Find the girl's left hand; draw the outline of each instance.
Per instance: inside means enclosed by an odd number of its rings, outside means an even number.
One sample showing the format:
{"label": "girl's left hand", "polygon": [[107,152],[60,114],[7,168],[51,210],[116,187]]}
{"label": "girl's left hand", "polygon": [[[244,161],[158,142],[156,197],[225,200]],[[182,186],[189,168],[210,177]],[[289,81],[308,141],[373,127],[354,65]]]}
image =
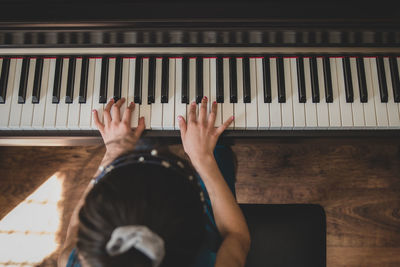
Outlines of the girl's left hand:
{"label": "girl's left hand", "polygon": [[120,115],[120,109],[126,100],[122,98],[115,103],[114,99],[110,99],[105,108],[103,113],[104,123],[100,121],[97,110],[93,110],[93,115],[94,121],[101,134],[106,147],[106,154],[115,159],[117,157],[128,152],[133,150],[145,127],[144,117],[140,118],[136,129],[132,130],[131,125],[131,116],[135,106],[134,102],[129,103],[122,117]]}

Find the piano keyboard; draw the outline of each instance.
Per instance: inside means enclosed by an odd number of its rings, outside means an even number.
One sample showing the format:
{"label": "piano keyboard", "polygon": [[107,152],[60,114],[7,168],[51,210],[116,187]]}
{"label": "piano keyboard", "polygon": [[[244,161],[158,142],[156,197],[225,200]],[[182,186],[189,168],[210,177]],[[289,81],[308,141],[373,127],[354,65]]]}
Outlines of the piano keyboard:
{"label": "piano keyboard", "polygon": [[230,130],[309,129],[400,129],[400,57],[391,54],[367,55],[308,55],[301,54],[293,56],[267,54],[257,55],[194,55],[188,54],[176,56],[155,54],[147,55],[106,55],[99,56],[87,55],[50,56],[46,55],[18,56],[10,55],[0,56],[0,130],[87,130],[96,129],[91,116],[91,110],[96,109],[101,113],[108,99],[125,97],[128,103],[133,101],[137,104],[132,117],[132,126],[136,128],[139,116],[145,117],[146,128],[154,130],[178,130],[177,115],[186,117],[190,101],[199,102],[203,96],[207,96],[210,104],[214,101],[218,102],[217,126],[234,114],[235,118]]}

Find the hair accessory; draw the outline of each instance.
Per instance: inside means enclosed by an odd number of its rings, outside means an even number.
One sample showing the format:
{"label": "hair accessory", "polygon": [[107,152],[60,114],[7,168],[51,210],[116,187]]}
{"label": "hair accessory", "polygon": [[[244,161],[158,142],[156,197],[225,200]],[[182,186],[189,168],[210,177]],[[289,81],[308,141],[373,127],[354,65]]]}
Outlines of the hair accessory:
{"label": "hair accessory", "polygon": [[130,225],[128,226],[121,226],[116,228],[112,233],[111,237],[106,246],[106,251],[110,256],[114,256],[122,254],[134,247],[136,249],[141,252],[149,258],[152,262],[152,267],[159,267],[165,255],[165,248],[163,239],[158,235],[152,231],[146,226],[138,225]]}

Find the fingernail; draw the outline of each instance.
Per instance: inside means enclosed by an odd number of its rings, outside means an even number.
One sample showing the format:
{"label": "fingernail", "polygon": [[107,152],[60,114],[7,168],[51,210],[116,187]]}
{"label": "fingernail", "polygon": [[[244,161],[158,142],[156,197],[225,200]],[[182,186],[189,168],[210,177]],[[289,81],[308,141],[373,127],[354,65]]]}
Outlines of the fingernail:
{"label": "fingernail", "polygon": [[213,104],[216,104],[218,102],[214,101],[213,100]]}
{"label": "fingernail", "polygon": [[233,121],[235,118],[235,116],[230,117],[232,118]]}
{"label": "fingernail", "polygon": [[194,101],[191,103],[194,107],[196,104],[196,102]]}
{"label": "fingernail", "polygon": [[92,110],[93,114],[96,110],[94,109]]}
{"label": "fingernail", "polygon": [[110,98],[109,102],[110,101],[114,101],[114,98]]}
{"label": "fingernail", "polygon": [[207,96],[204,96],[203,99],[207,100]]}
{"label": "fingernail", "polygon": [[181,118],[183,117],[179,116],[177,117],[178,121],[181,121],[183,119]]}

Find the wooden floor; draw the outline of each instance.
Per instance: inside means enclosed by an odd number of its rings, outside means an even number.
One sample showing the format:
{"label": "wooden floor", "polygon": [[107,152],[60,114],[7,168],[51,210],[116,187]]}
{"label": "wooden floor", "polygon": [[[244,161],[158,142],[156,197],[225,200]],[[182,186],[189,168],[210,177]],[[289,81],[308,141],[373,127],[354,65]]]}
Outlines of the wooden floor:
{"label": "wooden floor", "polygon": [[[238,160],[237,191],[237,200],[242,203],[310,203],[322,205],[326,211],[327,225],[327,262],[329,267],[344,266],[400,266],[400,139],[388,138],[383,139],[373,138],[339,138],[297,139],[267,139],[250,142],[246,140],[237,141],[233,148]],[[57,242],[62,245],[70,215],[79,197],[95,170],[104,152],[104,148],[88,147],[0,147],[0,218],[2,218],[44,182],[49,177],[55,173],[63,179],[63,196],[59,206],[62,213],[61,227],[57,235]],[[55,266],[58,251],[43,260],[41,266]],[[171,149],[182,154],[181,146],[175,146]]]}

